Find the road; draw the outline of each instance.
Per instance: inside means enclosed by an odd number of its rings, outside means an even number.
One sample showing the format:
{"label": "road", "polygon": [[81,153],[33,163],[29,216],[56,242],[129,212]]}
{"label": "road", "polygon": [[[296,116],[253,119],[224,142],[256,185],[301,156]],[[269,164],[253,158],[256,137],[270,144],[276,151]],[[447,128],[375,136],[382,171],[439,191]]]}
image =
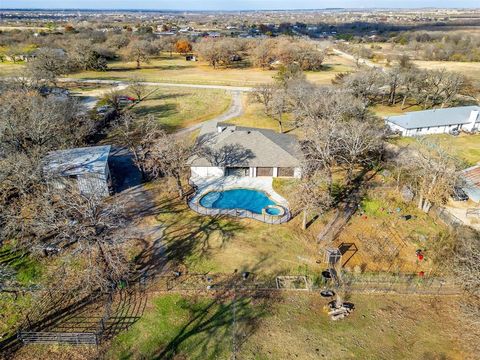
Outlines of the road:
{"label": "road", "polygon": [[[147,86],[168,87],[195,88],[200,89],[214,89],[230,91],[243,92],[249,92],[253,91],[253,87],[242,87],[234,86],[214,85],[198,84],[178,83],[152,82],[142,82],[140,83]],[[61,82],[72,82],[90,84],[106,84],[114,86],[123,86],[127,87],[130,83],[127,81],[107,80],[97,79],[83,79],[67,78],[63,78],[58,81]]]}
{"label": "road", "polygon": [[[372,62],[373,61],[367,60],[369,59],[360,58],[358,61],[359,64],[362,65],[369,66],[367,67],[382,69],[380,70],[385,71],[385,69],[381,66]],[[356,58],[352,55],[344,52],[335,48],[332,48],[332,50],[335,54],[344,58],[348,60],[352,61],[356,63],[357,61]]]}

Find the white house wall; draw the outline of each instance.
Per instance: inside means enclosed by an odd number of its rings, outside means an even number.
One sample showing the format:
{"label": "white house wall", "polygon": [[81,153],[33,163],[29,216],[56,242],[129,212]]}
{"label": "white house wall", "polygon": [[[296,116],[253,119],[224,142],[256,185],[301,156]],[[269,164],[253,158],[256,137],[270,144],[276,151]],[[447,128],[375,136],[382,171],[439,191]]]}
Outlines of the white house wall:
{"label": "white house wall", "polygon": [[294,178],[300,179],[302,175],[302,171],[301,168],[297,167],[294,170]]}
{"label": "white house wall", "polygon": [[192,177],[220,177],[224,176],[224,169],[221,167],[191,167],[191,173]]}
{"label": "white house wall", "polygon": [[437,134],[448,133],[452,130],[457,129],[461,129],[470,130],[460,124],[442,126],[434,127],[427,127],[416,129],[406,129],[397,125],[387,121],[387,125],[394,131],[399,131],[404,136],[419,136],[433,134]]}

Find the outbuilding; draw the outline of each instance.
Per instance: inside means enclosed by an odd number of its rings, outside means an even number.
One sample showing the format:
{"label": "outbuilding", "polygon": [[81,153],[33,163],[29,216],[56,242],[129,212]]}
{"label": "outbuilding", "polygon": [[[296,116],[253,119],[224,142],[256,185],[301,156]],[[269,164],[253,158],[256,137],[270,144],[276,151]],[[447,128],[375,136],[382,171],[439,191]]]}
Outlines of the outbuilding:
{"label": "outbuilding", "polygon": [[76,184],[80,193],[88,195],[96,195],[106,197],[110,194],[111,177],[108,164],[108,160],[111,148],[111,145],[90,147],[61,150],[51,152],[45,157],[43,171],[49,185],[59,189],[63,189],[69,184]]}

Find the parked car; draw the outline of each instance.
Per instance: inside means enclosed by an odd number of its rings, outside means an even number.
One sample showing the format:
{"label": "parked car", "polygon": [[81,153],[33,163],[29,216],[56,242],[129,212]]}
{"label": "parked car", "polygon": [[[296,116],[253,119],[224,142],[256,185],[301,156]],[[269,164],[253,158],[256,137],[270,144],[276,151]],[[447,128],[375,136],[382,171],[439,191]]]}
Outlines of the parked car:
{"label": "parked car", "polygon": [[113,107],[109,105],[105,105],[97,108],[97,114],[98,114],[102,115],[107,113],[113,110]]}
{"label": "parked car", "polygon": [[464,190],[458,187],[455,187],[453,192],[451,196],[454,201],[466,201],[470,198],[468,196],[464,191]]}
{"label": "parked car", "polygon": [[460,131],[457,129],[453,129],[449,131],[449,134],[455,136],[456,136],[460,135]]}
{"label": "parked car", "polygon": [[125,96],[123,95],[119,97],[119,102],[120,106],[128,106],[136,102],[136,99],[132,97],[128,96]]}

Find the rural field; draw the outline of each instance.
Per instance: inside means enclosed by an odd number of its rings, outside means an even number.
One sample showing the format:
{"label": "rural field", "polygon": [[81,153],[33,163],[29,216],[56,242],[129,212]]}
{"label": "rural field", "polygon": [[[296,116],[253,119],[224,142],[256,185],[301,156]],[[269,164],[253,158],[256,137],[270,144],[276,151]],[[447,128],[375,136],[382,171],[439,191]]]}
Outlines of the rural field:
{"label": "rural field", "polygon": [[[152,82],[179,83],[236,86],[252,86],[273,81],[272,77],[276,74],[276,70],[264,70],[253,68],[222,68],[214,69],[203,61],[189,62],[182,56],[175,55],[171,57],[166,55],[161,57],[152,59],[148,64],[142,64],[141,69],[137,69],[133,62],[118,61],[110,62],[107,71],[98,72],[90,71],[85,71],[69,75],[68,78],[85,79],[95,79],[118,80],[126,81],[140,78]],[[331,54],[325,59],[324,70],[313,72],[307,72],[307,78],[313,82],[320,84],[330,84],[335,75],[339,73],[353,70],[353,64],[347,60]],[[0,76],[12,76],[21,74],[24,68],[24,64],[0,63]]]}
{"label": "rural field", "polygon": [[[115,338],[102,357],[109,359],[160,359],[167,358],[200,360],[227,359],[232,357],[234,348],[237,358],[253,360],[290,359],[395,359],[429,360],[444,359],[455,360],[474,359],[475,355],[470,349],[462,327],[456,320],[456,298],[380,295],[352,295],[348,300],[353,302],[363,310],[353,313],[347,322],[331,323],[323,309],[327,302],[315,295],[296,293],[279,293],[269,298],[244,298],[240,296],[234,301],[232,296],[216,297],[197,295],[191,296],[151,294],[142,318],[127,331]],[[36,358],[80,359],[87,360],[94,359],[96,355],[91,349],[57,347],[27,346],[15,358],[25,360]],[[237,308],[234,316],[233,307]]]}

